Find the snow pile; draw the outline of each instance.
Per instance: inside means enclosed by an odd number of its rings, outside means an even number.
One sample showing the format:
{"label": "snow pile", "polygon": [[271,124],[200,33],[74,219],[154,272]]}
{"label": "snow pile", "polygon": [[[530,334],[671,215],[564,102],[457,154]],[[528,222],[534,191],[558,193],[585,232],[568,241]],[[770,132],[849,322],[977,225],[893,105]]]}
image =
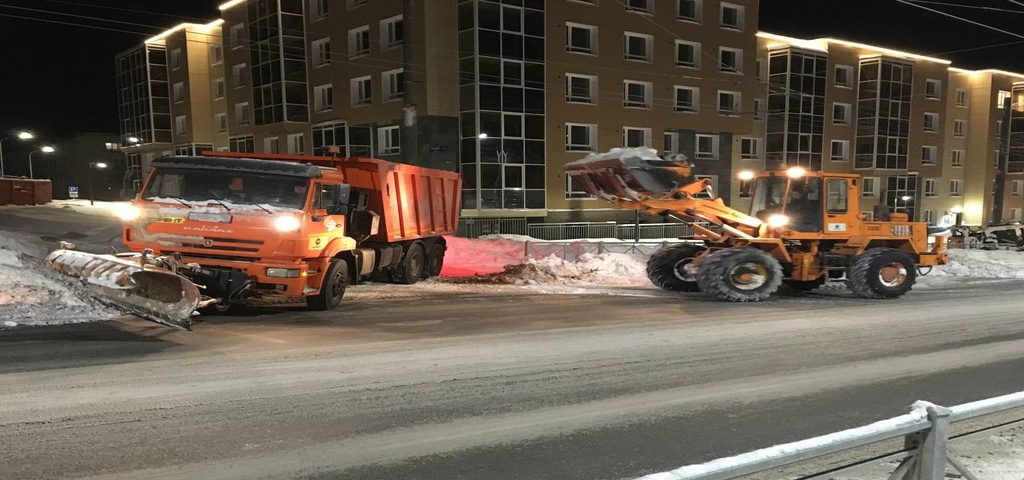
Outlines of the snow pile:
{"label": "snow pile", "polygon": [[95,215],[107,215],[112,216],[117,211],[124,208],[130,202],[124,201],[109,202],[105,201],[96,201],[95,205],[91,205],[89,200],[77,199],[70,199],[68,200],[52,200],[46,207],[68,209],[80,213]]}
{"label": "snow pile", "polygon": [[451,236],[446,236],[447,248],[441,277],[470,277],[476,275],[483,275],[503,272],[506,266],[522,264],[525,252],[524,243],[501,238],[481,239],[469,239]]}
{"label": "snow pile", "polygon": [[645,273],[645,263],[642,257],[618,253],[604,253],[602,254],[582,254],[577,262],[571,262],[555,256],[551,256],[540,259],[529,259],[524,262],[505,266],[503,271],[459,279],[453,278],[447,281],[457,283],[482,283],[528,285],[589,285],[628,286],[649,285]]}
{"label": "snow pile", "polygon": [[1024,252],[1001,250],[949,249],[950,259],[948,264],[936,267],[931,274],[937,277],[954,277],[1000,279],[1024,279]]}

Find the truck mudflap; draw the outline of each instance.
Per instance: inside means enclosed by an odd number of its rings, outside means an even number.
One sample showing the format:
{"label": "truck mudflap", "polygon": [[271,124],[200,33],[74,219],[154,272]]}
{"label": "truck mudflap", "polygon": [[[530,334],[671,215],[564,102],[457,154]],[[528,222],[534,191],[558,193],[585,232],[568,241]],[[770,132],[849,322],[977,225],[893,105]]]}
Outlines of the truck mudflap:
{"label": "truck mudflap", "polygon": [[47,255],[47,262],[51,269],[78,279],[100,301],[114,306],[151,321],[176,328],[191,329],[193,316],[197,310],[212,301],[204,299],[198,286],[186,278],[160,265],[158,261],[144,254],[133,254],[100,255],[62,248]]}

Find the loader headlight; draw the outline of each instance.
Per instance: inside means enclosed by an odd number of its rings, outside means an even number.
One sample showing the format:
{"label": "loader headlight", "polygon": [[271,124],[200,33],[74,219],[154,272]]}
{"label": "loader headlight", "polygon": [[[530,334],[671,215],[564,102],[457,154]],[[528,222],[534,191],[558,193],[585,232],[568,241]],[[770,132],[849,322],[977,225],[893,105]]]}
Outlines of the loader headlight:
{"label": "loader headlight", "polygon": [[750,170],[743,170],[737,173],[737,178],[742,181],[748,181],[752,180],[755,176],[754,172]]}
{"label": "loader headlight", "polygon": [[273,223],[275,229],[281,232],[293,232],[299,230],[301,223],[299,219],[293,216],[282,216],[276,218]]}
{"label": "loader headlight", "polygon": [[786,170],[787,176],[792,179],[798,179],[803,177],[806,175],[807,171],[804,167],[794,166]]}
{"label": "loader headlight", "polygon": [[119,204],[114,209],[114,214],[123,221],[128,222],[138,219],[142,213],[142,209],[130,204]]}
{"label": "loader headlight", "polygon": [[780,228],[785,226],[789,224],[790,220],[788,216],[781,214],[773,214],[768,217],[767,224],[772,228]]}

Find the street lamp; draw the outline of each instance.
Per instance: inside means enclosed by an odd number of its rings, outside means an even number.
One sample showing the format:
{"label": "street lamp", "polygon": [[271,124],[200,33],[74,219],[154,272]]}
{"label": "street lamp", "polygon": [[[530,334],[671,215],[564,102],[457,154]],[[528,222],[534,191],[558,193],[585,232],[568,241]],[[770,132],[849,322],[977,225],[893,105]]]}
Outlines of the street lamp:
{"label": "street lamp", "polygon": [[104,162],[89,162],[88,182],[90,202],[90,205],[95,205],[94,200],[93,178],[93,174],[94,170],[102,170],[107,168],[108,164]]}
{"label": "street lamp", "polygon": [[19,131],[16,135],[7,137],[0,138],[0,177],[4,177],[3,153],[2,148],[3,142],[10,139],[18,139],[24,141],[29,140],[34,138],[34,134],[30,132],[24,131]]}
{"label": "street lamp", "polygon": [[29,153],[28,157],[29,163],[29,178],[34,178],[33,172],[32,155],[36,153],[41,153],[48,154],[53,153],[57,150],[51,146],[42,146],[39,150],[35,150]]}

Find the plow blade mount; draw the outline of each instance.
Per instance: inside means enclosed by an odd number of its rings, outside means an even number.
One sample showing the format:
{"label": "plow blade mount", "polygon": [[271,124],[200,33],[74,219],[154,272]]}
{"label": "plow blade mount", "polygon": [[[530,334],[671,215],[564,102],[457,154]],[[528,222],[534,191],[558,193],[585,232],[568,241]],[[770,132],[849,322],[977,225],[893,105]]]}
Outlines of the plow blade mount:
{"label": "plow blade mount", "polygon": [[617,148],[603,154],[592,154],[580,160],[567,164],[564,171],[576,181],[577,186],[592,195],[605,199],[616,197],[638,201],[648,197],[659,197],[695,180],[692,174],[692,166],[684,155],[673,155],[663,158],[658,156],[656,150],[642,147],[640,148]]}
{"label": "plow blade mount", "polygon": [[47,261],[51,269],[79,279],[101,302],[108,303],[151,321],[174,327],[191,329],[191,319],[202,299],[198,286],[186,278],[166,269],[147,263],[148,259],[138,254],[100,255],[71,250],[57,250],[47,255]]}

